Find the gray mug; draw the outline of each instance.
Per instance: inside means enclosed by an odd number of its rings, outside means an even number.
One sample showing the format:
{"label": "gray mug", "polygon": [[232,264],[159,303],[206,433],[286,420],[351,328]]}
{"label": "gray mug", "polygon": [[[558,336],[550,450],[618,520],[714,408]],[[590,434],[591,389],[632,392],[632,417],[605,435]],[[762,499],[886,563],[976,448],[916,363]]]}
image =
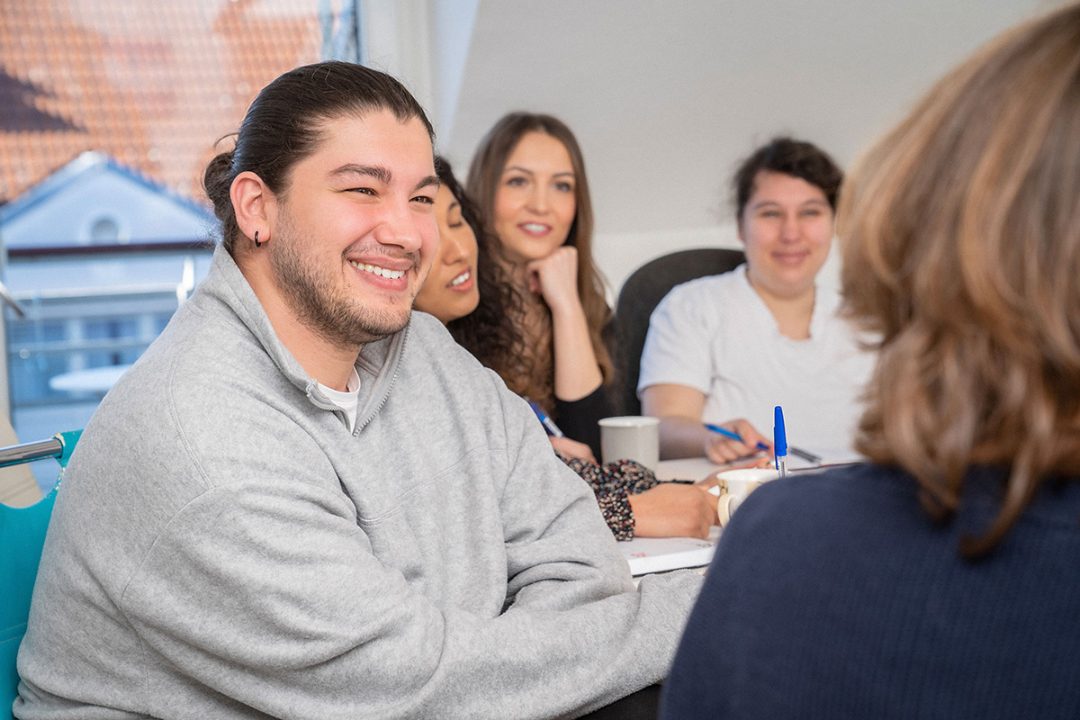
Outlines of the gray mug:
{"label": "gray mug", "polygon": [[659,460],[659,419],[654,417],[640,416],[617,416],[599,420],[601,435],[601,454],[604,463],[625,459],[631,459],[650,469],[655,471]]}

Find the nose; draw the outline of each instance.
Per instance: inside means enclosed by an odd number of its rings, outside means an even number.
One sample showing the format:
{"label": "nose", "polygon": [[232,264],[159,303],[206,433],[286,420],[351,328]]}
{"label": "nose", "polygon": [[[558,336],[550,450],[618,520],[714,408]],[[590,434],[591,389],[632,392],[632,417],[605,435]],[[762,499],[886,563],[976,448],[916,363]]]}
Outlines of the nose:
{"label": "nose", "polygon": [[460,262],[465,256],[465,251],[464,246],[457,233],[452,232],[440,233],[440,242],[441,246],[440,253],[441,260],[443,264],[450,265]]}
{"label": "nose", "polygon": [[389,208],[373,231],[373,238],[381,245],[399,247],[406,252],[414,252],[420,249],[423,239],[423,234],[420,228],[422,218],[406,206],[402,208]]}
{"label": "nose", "polygon": [[792,213],[784,214],[783,222],[781,228],[781,239],[784,241],[793,241],[798,239],[800,234],[799,225],[799,221],[797,215]]}
{"label": "nose", "polygon": [[527,201],[527,207],[528,209],[541,214],[547,211],[548,207],[548,201],[547,190],[542,183],[534,183],[528,196]]}

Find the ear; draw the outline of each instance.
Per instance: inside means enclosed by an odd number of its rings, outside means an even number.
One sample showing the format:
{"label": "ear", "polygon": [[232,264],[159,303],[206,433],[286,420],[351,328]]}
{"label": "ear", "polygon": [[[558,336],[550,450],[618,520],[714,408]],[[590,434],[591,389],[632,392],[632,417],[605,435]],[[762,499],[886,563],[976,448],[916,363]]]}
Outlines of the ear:
{"label": "ear", "polygon": [[275,196],[259,176],[250,171],[243,171],[233,180],[230,190],[230,197],[239,229],[250,241],[258,230],[260,243],[268,242],[271,238],[271,227],[275,206]]}

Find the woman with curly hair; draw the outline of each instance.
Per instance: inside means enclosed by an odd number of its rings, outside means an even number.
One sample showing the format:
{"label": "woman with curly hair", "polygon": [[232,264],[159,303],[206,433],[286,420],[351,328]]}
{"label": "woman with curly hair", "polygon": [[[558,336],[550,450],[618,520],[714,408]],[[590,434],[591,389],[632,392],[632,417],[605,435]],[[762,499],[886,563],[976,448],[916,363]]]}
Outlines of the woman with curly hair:
{"label": "woman with curly hair", "polygon": [[512,287],[500,279],[498,267],[492,262],[476,208],[461,188],[447,160],[437,156],[434,164],[441,184],[436,197],[435,208],[440,237],[440,248],[429,274],[415,300],[414,308],[433,315],[446,325],[456,341],[467,349],[487,367],[498,367],[509,363],[520,350],[521,341],[509,317],[521,300]]}
{"label": "woman with curly hair", "polygon": [[[514,287],[501,279],[502,269],[491,260],[491,243],[496,242],[485,232],[472,202],[457,182],[447,161],[436,157],[436,170],[441,182],[435,201],[435,212],[440,234],[440,247],[433,266],[413,305],[415,309],[432,314],[444,323],[455,339],[489,368],[506,367],[521,353],[524,341],[512,319],[522,300]],[[586,445],[564,438],[553,438],[561,458],[591,486],[607,523],[618,540],[639,536],[705,536],[716,519],[715,502],[706,492],[707,482],[699,485],[659,483],[652,472],[637,463],[626,460],[599,465]]]}

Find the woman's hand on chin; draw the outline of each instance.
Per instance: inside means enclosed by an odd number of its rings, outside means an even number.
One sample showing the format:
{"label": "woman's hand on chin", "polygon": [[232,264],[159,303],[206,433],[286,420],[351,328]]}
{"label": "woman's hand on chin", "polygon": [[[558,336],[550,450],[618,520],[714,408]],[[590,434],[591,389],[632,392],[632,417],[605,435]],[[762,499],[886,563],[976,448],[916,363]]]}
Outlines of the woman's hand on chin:
{"label": "woman's hand on chin", "polygon": [[555,312],[577,309],[581,307],[577,286],[578,262],[576,247],[568,246],[561,246],[545,258],[531,261],[527,264],[529,291],[540,293],[549,307]]}

